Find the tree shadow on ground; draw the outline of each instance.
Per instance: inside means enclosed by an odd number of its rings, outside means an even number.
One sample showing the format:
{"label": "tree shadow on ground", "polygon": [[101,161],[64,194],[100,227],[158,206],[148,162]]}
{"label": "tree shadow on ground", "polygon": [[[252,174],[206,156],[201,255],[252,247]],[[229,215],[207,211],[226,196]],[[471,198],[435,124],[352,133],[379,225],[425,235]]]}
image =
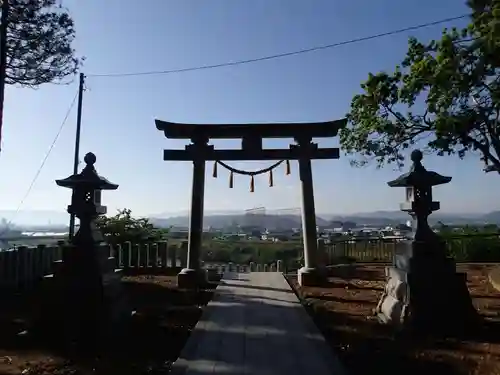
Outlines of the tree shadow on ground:
{"label": "tree shadow on ground", "polygon": [[[270,287],[251,285],[235,284],[231,284],[231,287],[236,287],[241,288],[252,289],[261,290],[266,291],[264,290],[270,291],[274,291],[286,293],[293,293],[293,291],[289,289],[283,289]],[[224,285],[224,281],[225,280],[221,281],[221,285]],[[232,280],[242,281],[244,280],[242,280],[234,279]],[[232,279],[227,279],[230,280]]]}
{"label": "tree shadow on ground", "polygon": [[[363,269],[360,269],[358,264],[341,264],[334,266],[327,268],[327,277],[337,277],[349,280],[350,279],[354,279],[366,281],[385,281],[385,276],[384,272],[381,272],[380,268],[374,268],[380,266],[367,266]],[[369,269],[369,267],[374,267],[373,269]]]}
{"label": "tree shadow on ground", "polygon": [[348,302],[353,303],[370,305],[374,306],[377,305],[370,301],[360,299],[350,298],[349,299],[336,296],[332,296],[318,295],[319,296],[314,296],[315,299],[319,300],[335,302]]}
{"label": "tree shadow on ground", "polygon": [[[209,324],[202,324],[194,334],[198,340],[197,344],[189,341],[174,369],[182,373],[187,370],[194,374],[230,373],[235,374],[249,373],[253,374],[268,373],[305,373],[306,368],[309,372],[321,374],[326,373],[324,368],[335,373],[340,373],[320,335],[310,330],[310,326],[314,327],[303,308],[290,290],[279,288],[271,288],[277,293],[266,293],[267,289],[257,288],[261,285],[246,285],[248,291],[239,290],[237,283],[225,282],[217,292],[217,303],[211,305],[208,309]],[[297,349],[301,351],[301,355],[293,355]]]}
{"label": "tree shadow on ground", "polygon": [[[197,305],[206,303],[210,298],[209,291],[184,291],[162,284],[158,279],[145,276],[126,283],[126,288],[131,304],[138,312],[126,328],[107,340],[101,353],[84,354],[65,347],[52,337],[33,338],[29,336],[10,340],[0,335],[0,352],[10,344],[19,353],[37,350],[61,358],[60,369],[49,363],[44,363],[33,371],[32,375],[64,374],[99,374],[166,374],[181,351],[201,313]],[[468,366],[465,359],[451,364],[434,357],[415,357],[415,352],[429,347],[436,348],[435,340],[420,338],[406,332],[399,333],[370,319],[355,319],[347,314],[328,310],[318,303],[308,299],[305,307],[333,349],[351,374],[381,373],[390,374],[420,374],[431,371],[445,375],[465,374]],[[290,319],[289,309],[295,309],[295,317],[306,314],[299,303],[291,302],[289,289],[247,285],[243,286],[229,282],[227,286],[253,289],[252,295],[234,299],[221,293],[221,303],[216,307],[232,312],[219,319],[217,329],[206,329],[191,347],[203,347],[207,349],[196,359],[214,360],[219,357],[220,373],[240,366],[242,351],[234,351],[243,345],[256,351],[254,355],[273,356],[272,347],[277,348],[304,337],[299,324],[306,324],[299,319]],[[265,290],[287,293],[283,300],[265,295]],[[258,325],[246,327],[243,323],[261,314]],[[255,374],[265,369],[266,364],[257,362],[252,370]],[[213,369],[194,372],[200,375],[213,373]],[[284,360],[275,366],[293,366],[290,362]],[[308,355],[304,352],[302,356],[307,363]],[[314,363],[310,363],[310,371],[314,372]],[[0,375],[8,374],[3,372],[0,365]],[[218,353],[224,353],[222,361]],[[322,342],[318,341],[318,352]],[[286,373],[293,373],[293,367]],[[268,308],[262,309],[264,303]],[[70,372],[75,369],[80,372]]]}
{"label": "tree shadow on ground", "polygon": [[500,295],[496,296],[489,295],[475,294],[471,294],[471,297],[475,299],[500,299]]}
{"label": "tree shadow on ground", "polygon": [[[397,330],[391,326],[380,324],[374,314],[361,313],[356,314],[351,311],[337,311],[330,306],[325,306],[324,296],[308,293],[306,297],[302,297],[299,290],[295,288],[304,306],[336,353],[351,374],[381,373],[390,374],[405,374],[409,375],[427,373],[439,373],[445,375],[468,374],[470,369],[477,365],[477,361],[464,357],[463,338],[441,338],[430,336],[424,336],[415,331],[405,330]],[[485,328],[484,332],[467,338],[472,342],[498,341],[499,333],[490,332],[488,339],[483,333],[489,329]],[[366,305],[368,301],[358,301],[350,299],[343,301],[355,304],[362,302]],[[339,302],[336,297],[326,296],[326,300],[330,301]],[[460,347],[462,352],[454,353],[449,353]],[[294,282],[290,284],[295,287]]]}
{"label": "tree shadow on ground", "polygon": [[227,280],[245,281],[247,282],[250,280],[247,278],[243,278],[238,275],[238,273],[229,272],[225,272],[224,275],[224,279]]}
{"label": "tree shadow on ground", "polygon": [[[123,282],[124,289],[129,301],[131,310],[135,310],[136,314],[117,330],[106,336],[98,332],[80,346],[73,345],[50,333],[51,328],[44,327],[45,335],[37,334],[39,328],[33,326],[34,317],[31,313],[37,300],[36,295],[31,294],[18,297],[17,304],[10,307],[8,312],[0,313],[5,319],[0,320],[0,357],[14,358],[11,367],[32,368],[29,373],[34,375],[57,374],[127,374],[162,373],[168,370],[171,364],[178,356],[202,313],[201,306],[206,305],[211,298],[217,284],[211,284],[206,289],[194,291],[179,290],[171,283],[162,282],[161,277],[151,277],[144,276]],[[19,335],[20,327],[15,320],[22,319],[30,329],[27,334]],[[12,373],[8,363],[0,364],[0,375]],[[33,362],[27,365],[23,359]],[[59,329],[54,326],[54,333]],[[88,327],[90,331],[96,327]]]}
{"label": "tree shadow on ground", "polygon": [[[311,373],[324,373],[319,371],[320,365],[314,361],[324,357],[325,343],[316,337],[314,333],[304,328],[308,323],[299,317],[306,314],[299,302],[294,302],[289,298],[282,299],[259,295],[259,289],[252,286],[247,286],[255,291],[250,295],[239,295],[232,299],[230,291],[219,294],[217,308],[226,312],[213,319],[200,338],[200,345],[192,348],[192,352],[183,352],[184,364],[187,368],[188,361],[196,359],[200,363],[216,363],[216,369],[201,366],[193,372],[197,374],[222,373],[242,373],[243,353],[256,356],[259,360],[249,361],[251,373],[263,373],[271,369],[291,373],[298,372],[289,366],[306,366]],[[460,366],[445,363],[432,358],[416,358],[412,356],[413,350],[419,346],[412,344],[411,339],[396,335],[388,331],[389,327],[366,321],[351,318],[347,315],[326,310],[322,311],[320,305],[305,305],[314,318],[317,325],[332,345],[332,358],[339,355],[348,372],[355,374],[378,373],[399,374],[404,373],[420,375],[423,371],[435,371],[442,374],[462,374]],[[291,342],[300,349],[302,359],[292,356],[287,361],[281,352],[284,346],[289,348]],[[330,362],[332,374],[340,371]],[[265,363],[274,356],[280,359]],[[309,347],[302,346],[304,342],[309,342]]]}
{"label": "tree shadow on ground", "polygon": [[358,285],[348,281],[344,281],[340,279],[329,279],[331,280],[323,281],[319,287],[322,288],[346,288],[357,290],[363,290],[380,291],[380,292],[384,290],[385,289],[381,286],[376,286]]}

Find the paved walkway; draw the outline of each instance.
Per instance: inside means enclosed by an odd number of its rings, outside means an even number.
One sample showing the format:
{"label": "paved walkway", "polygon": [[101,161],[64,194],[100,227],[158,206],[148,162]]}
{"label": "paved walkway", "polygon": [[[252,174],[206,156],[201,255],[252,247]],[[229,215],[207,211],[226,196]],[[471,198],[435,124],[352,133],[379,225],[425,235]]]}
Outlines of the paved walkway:
{"label": "paved walkway", "polygon": [[281,273],[273,272],[256,272],[252,273],[226,273],[213,299],[208,305],[181,354],[173,367],[173,374],[197,375],[206,374],[237,374],[280,375],[313,374],[317,375],[334,374],[344,375],[343,369],[336,359],[322,336]]}

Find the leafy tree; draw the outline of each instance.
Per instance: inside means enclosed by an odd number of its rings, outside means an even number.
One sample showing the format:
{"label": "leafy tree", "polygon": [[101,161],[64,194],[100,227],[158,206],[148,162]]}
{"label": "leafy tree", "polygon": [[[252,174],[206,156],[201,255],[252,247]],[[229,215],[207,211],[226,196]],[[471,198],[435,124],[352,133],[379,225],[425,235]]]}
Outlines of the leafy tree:
{"label": "leafy tree", "polygon": [[7,24],[7,46],[6,83],[31,87],[35,87],[45,83],[56,82],[76,73],[81,63],[81,59],[75,57],[75,52],[71,45],[75,36],[74,22],[68,13],[57,0],[9,0],[9,8]]}
{"label": "leafy tree", "polygon": [[131,214],[131,210],[127,209],[122,209],[114,216],[109,217],[102,215],[97,220],[97,226],[102,232],[108,243],[113,244],[121,244],[128,241],[134,243],[153,242],[162,240],[164,237],[165,231],[155,227],[154,225],[150,223],[148,218],[134,218]]}
{"label": "leafy tree", "polygon": [[367,81],[361,85],[364,92],[352,98],[348,126],[340,132],[341,145],[348,154],[357,154],[361,157],[351,162],[358,166],[374,160],[379,166],[392,163],[402,166],[405,150],[416,143],[424,143],[426,151],[442,155],[456,154],[461,158],[471,152],[479,154],[486,165],[485,171],[500,171],[500,127],[498,123],[500,112],[500,0],[472,0],[467,3],[471,10],[471,23],[463,30],[444,30],[441,39],[426,43],[410,38],[406,57],[393,73],[369,74]]}
{"label": "leafy tree", "polygon": [[487,233],[499,233],[499,229],[498,225],[494,224],[487,224],[483,226],[483,231]]}
{"label": "leafy tree", "polygon": [[439,220],[436,226],[439,231],[439,233],[443,234],[444,233],[453,233],[453,227],[451,227],[448,225],[447,225],[440,221]]}

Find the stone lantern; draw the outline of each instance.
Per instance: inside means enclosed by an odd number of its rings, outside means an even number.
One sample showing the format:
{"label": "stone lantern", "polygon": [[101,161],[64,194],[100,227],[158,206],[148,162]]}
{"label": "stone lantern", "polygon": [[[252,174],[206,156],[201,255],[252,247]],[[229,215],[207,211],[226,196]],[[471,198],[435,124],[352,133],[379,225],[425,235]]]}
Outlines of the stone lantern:
{"label": "stone lantern", "polygon": [[87,242],[98,242],[102,241],[102,236],[100,232],[96,230],[94,221],[98,216],[106,213],[106,207],[101,205],[101,194],[102,190],[116,190],[119,186],[112,183],[97,174],[94,165],[96,161],[96,156],[92,153],[87,153],[84,158],[86,165],[81,173],[73,175],[64,179],[56,180],[56,184],[59,186],[72,189],[72,194],[71,203],[68,207],[68,213],[73,214],[80,220],[80,228],[72,242],[75,243],[80,241]]}
{"label": "stone lantern", "polygon": [[438,238],[428,225],[428,217],[431,213],[440,209],[440,202],[432,200],[432,187],[438,185],[449,183],[452,178],[444,176],[432,171],[427,171],[421,162],[423,157],[421,150],[416,150],[411,153],[411,159],[413,164],[409,172],[388,183],[389,187],[405,187],[406,199],[400,206],[401,211],[407,212],[412,217],[414,225],[414,231],[413,236],[416,241],[434,240]]}
{"label": "stone lantern", "polygon": [[116,328],[116,323],[131,315],[121,285],[121,270],[117,268],[115,259],[111,255],[109,246],[103,242],[103,236],[96,226],[95,221],[99,215],[106,213],[106,207],[101,205],[101,190],[116,190],[118,186],[99,176],[94,167],[96,156],[89,152],[84,159],[86,165],[81,173],[56,181],[57,185],[72,189],[71,203],[68,207],[68,212],[75,215],[80,221],[79,230],[64,249],[62,258],[54,269],[54,274],[47,278],[47,296],[42,318],[52,326],[56,325],[65,338],[75,341],[84,342],[92,346],[99,342],[102,335]]}
{"label": "stone lantern", "polygon": [[404,187],[406,192],[406,201],[400,205],[401,210],[409,213],[413,220],[414,233],[411,243],[406,246],[401,246],[395,251],[393,266],[386,269],[388,280],[384,292],[376,310],[381,322],[399,325],[411,325],[421,331],[440,331],[449,333],[453,331],[475,327],[478,320],[478,315],[472,304],[466,283],[466,274],[456,272],[454,260],[447,255],[446,244],[442,238],[429,227],[428,216],[440,208],[440,203],[432,200],[432,190],[433,186],[449,183],[451,178],[426,170],[422,163],[423,154],[419,149],[411,153],[412,166],[409,172],[388,183],[389,187]]}

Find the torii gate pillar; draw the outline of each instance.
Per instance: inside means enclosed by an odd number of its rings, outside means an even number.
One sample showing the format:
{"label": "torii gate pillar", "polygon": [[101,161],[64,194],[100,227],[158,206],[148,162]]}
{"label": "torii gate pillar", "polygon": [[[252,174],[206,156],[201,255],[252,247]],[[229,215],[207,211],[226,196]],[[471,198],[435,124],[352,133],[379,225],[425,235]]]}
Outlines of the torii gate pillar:
{"label": "torii gate pillar", "polygon": [[213,150],[213,146],[208,146],[208,137],[192,137],[192,144],[186,147],[187,150],[192,152],[193,158],[193,173],[191,195],[191,208],[189,218],[188,249],[187,258],[187,266],[178,275],[178,286],[182,288],[195,288],[207,282],[207,274],[200,266],[200,262],[203,234],[204,201],[206,161],[204,156],[207,151]]}
{"label": "torii gate pillar", "polygon": [[297,148],[300,152],[301,156],[298,161],[301,193],[301,211],[302,227],[304,250],[304,266],[298,272],[298,281],[301,286],[315,285],[321,282],[323,272],[319,269],[318,260],[317,231],[312,171],[311,156],[317,148],[317,145],[311,142],[312,137],[305,137],[301,138],[296,138],[297,145],[293,145],[292,149]]}

